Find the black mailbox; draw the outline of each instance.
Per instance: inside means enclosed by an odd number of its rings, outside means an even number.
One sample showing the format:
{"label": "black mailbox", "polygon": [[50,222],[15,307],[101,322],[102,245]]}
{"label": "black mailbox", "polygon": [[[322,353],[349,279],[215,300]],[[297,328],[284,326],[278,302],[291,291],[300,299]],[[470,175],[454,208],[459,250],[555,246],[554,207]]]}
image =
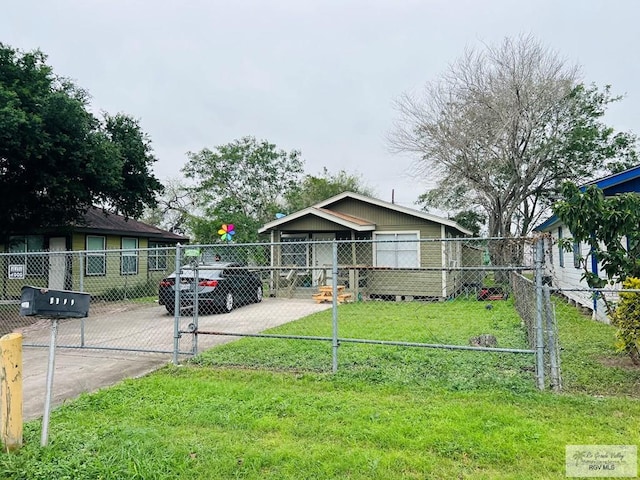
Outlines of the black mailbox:
{"label": "black mailbox", "polygon": [[21,297],[20,314],[24,316],[40,316],[52,318],[80,318],[87,317],[89,308],[90,294],[82,292],[63,290],[54,290],[29,286],[23,286],[21,292]]}

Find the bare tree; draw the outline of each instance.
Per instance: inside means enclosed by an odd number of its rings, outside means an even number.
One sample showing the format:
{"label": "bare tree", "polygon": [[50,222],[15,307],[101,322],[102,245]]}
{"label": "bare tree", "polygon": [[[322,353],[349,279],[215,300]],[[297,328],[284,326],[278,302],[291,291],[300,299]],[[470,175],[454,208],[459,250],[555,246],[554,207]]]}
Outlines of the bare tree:
{"label": "bare tree", "polygon": [[178,234],[190,234],[189,220],[194,214],[196,210],[194,201],[191,192],[181,179],[174,178],[166,180],[163,193],[158,197],[156,207],[145,212],[144,221],[150,224]]}
{"label": "bare tree", "polygon": [[428,83],[420,95],[404,94],[396,103],[400,116],[389,138],[392,151],[416,153],[420,157],[415,165],[417,173],[437,182],[436,187],[420,198],[429,204],[447,210],[460,210],[471,207],[481,208],[487,215],[489,236],[505,237],[527,235],[546,212],[564,180],[579,183],[607,171],[616,171],[635,161],[635,135],[615,132],[600,121],[608,104],[620,99],[610,95],[608,86],[601,90],[581,84],[578,66],[571,65],[530,36],[521,36],[515,39],[507,38],[497,46],[484,45],[482,50],[470,49],[435,82]]}

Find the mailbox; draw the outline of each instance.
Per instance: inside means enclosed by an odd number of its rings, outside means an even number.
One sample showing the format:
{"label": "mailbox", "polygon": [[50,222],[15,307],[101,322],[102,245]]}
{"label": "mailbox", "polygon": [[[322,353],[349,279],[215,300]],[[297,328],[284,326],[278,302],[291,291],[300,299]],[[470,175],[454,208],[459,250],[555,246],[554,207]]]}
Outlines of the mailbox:
{"label": "mailbox", "polygon": [[20,314],[24,316],[40,316],[52,318],[80,318],[87,317],[89,308],[90,294],[82,292],[63,290],[55,290],[30,286],[23,286],[21,294]]}

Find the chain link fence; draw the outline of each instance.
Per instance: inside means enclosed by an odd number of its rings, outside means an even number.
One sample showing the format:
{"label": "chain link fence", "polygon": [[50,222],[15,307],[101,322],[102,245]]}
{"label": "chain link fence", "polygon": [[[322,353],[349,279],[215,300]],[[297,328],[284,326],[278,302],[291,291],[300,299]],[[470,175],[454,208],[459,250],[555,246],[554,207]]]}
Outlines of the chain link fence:
{"label": "chain link fence", "polygon": [[[414,351],[415,360],[428,364],[435,361],[428,352],[447,351],[452,355],[489,356],[491,365],[503,371],[531,372],[539,388],[561,389],[561,382],[557,327],[549,293],[560,293],[549,285],[543,253],[534,239],[401,239],[391,240],[284,241],[276,243],[194,245],[152,249],[30,253],[23,255],[0,254],[4,272],[0,302],[2,333],[21,329],[25,337],[25,346],[48,346],[48,320],[18,315],[21,286],[82,291],[91,294],[89,318],[60,320],[58,330],[58,347],[172,354],[175,362],[218,345],[245,337],[262,338],[272,351],[291,341],[322,348],[327,370],[358,366],[348,353],[369,344],[386,350],[389,359],[400,349]],[[229,360],[231,364],[271,366],[271,360],[262,362],[255,348],[243,357]],[[306,363],[301,356],[306,346],[289,358],[285,352],[277,367],[297,368]]]}

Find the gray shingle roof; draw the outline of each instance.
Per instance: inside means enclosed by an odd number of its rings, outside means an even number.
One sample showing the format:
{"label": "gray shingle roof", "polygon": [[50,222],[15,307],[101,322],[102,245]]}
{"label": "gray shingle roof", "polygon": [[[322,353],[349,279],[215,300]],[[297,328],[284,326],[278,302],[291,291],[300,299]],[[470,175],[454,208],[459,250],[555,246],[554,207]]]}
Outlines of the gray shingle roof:
{"label": "gray shingle roof", "polygon": [[85,223],[77,226],[74,230],[87,233],[108,233],[120,235],[127,235],[145,237],[154,239],[178,242],[188,241],[188,238],[159,228],[130,218],[128,220],[123,216],[106,212],[98,208],[91,208],[84,216]]}

